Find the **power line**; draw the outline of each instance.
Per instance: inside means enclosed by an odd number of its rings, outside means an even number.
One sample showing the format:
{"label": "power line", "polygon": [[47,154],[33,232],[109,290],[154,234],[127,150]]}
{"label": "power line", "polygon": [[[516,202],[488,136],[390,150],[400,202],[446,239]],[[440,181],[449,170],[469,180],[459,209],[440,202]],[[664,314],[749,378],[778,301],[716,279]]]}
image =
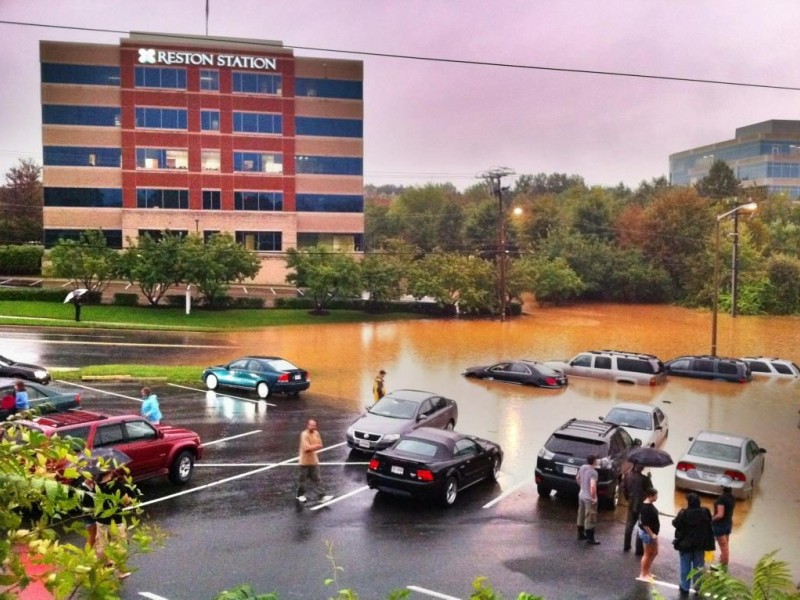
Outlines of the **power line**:
{"label": "power line", "polygon": [[[348,55],[365,56],[442,63],[527,70],[531,70],[602,76],[632,78],[703,84],[792,91],[800,91],[800,87],[754,83],[740,81],[699,78],[626,72],[585,69],[487,61],[480,61],[405,54],[399,54],[358,50],[348,50],[296,45],[274,44],[264,41],[237,40],[238,44],[259,47],[271,47]],[[83,27],[0,20],[0,24],[30,27],[36,27],[98,33],[108,33],[130,35],[129,31],[111,29]],[[147,34],[151,37],[160,37],[168,41],[185,41],[189,35]],[[224,43],[230,40],[211,36],[204,36],[208,41]]]}

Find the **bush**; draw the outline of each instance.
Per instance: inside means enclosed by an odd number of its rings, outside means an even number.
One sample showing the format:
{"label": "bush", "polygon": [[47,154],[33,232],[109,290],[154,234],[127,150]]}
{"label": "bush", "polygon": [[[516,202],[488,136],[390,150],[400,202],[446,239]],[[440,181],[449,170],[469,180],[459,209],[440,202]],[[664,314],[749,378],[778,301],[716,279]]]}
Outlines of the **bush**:
{"label": "bush", "polygon": [[233,308],[258,309],[264,308],[265,302],[263,298],[257,297],[239,297],[231,299],[230,306]]}
{"label": "bush", "polygon": [[42,259],[44,251],[41,246],[33,245],[4,245],[0,247],[0,273],[4,275],[41,275],[42,267]]}
{"label": "bush", "polygon": [[115,293],[114,295],[113,304],[120,306],[138,306],[138,294],[134,293]]}
{"label": "bush", "polygon": [[69,291],[62,289],[47,289],[26,287],[24,288],[0,288],[0,300],[9,301],[31,301],[54,302],[62,303],[68,292]]}

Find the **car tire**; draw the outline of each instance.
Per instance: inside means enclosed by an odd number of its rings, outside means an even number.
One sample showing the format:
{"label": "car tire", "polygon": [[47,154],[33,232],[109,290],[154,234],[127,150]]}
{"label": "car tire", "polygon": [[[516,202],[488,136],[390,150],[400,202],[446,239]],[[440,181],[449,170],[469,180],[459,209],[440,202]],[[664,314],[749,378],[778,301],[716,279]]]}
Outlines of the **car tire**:
{"label": "car tire", "polygon": [[615,510],[619,502],[620,489],[619,480],[614,482],[612,495],[599,498],[598,507],[608,510]]}
{"label": "car tire", "polygon": [[170,481],[175,484],[186,484],[190,479],[193,471],[194,461],[194,456],[189,450],[184,450],[177,455],[170,466],[169,477]]}
{"label": "car tire", "polygon": [[256,393],[260,399],[267,399],[270,395],[271,391],[267,383],[261,380],[256,386]]}
{"label": "car tire", "polygon": [[551,495],[552,489],[549,487],[544,485],[538,484],[537,487],[537,491],[538,495],[544,497],[548,497]]}
{"label": "car tire", "polygon": [[501,460],[499,456],[495,455],[492,459],[492,467],[491,476],[492,480],[497,481],[501,465]]}
{"label": "car tire", "polygon": [[446,428],[445,429],[450,431],[454,430],[455,424],[454,420],[451,419],[446,426]]}
{"label": "car tire", "polygon": [[206,387],[210,390],[216,390],[219,384],[218,379],[214,374],[208,374],[205,379]]}
{"label": "car tire", "polygon": [[452,506],[455,502],[458,495],[458,482],[455,476],[451,476],[447,478],[442,499],[444,506]]}

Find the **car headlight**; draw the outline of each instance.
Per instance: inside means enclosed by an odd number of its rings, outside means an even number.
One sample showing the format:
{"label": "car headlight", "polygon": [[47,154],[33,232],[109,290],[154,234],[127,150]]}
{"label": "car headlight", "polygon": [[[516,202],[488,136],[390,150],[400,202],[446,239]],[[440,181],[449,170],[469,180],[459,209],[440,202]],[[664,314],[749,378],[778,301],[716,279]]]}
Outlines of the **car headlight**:
{"label": "car headlight", "polygon": [[554,458],[555,454],[551,452],[544,447],[543,447],[538,451],[538,456],[546,460],[551,460]]}
{"label": "car headlight", "polygon": [[393,434],[387,434],[383,436],[382,441],[395,441],[399,439],[400,435],[400,434],[395,433]]}
{"label": "car headlight", "polygon": [[38,379],[43,379],[47,378],[48,374],[49,373],[45,370],[38,369],[34,371],[34,376]]}
{"label": "car headlight", "polygon": [[346,435],[349,437],[354,437],[355,426],[350,426],[347,430]]}

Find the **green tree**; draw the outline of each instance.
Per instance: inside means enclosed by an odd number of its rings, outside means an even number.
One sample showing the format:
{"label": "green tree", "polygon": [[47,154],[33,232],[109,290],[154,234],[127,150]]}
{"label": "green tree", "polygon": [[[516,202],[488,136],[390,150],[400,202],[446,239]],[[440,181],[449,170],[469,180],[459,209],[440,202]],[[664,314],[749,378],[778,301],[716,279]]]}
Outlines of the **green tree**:
{"label": "green tree", "polygon": [[698,193],[702,196],[719,200],[722,199],[736,197],[740,190],[741,182],[737,179],[733,170],[727,163],[717,158],[712,165],[708,174],[697,182],[696,187]]}
{"label": "green tree", "polygon": [[190,235],[183,242],[183,251],[179,257],[183,259],[184,275],[184,282],[196,286],[206,305],[213,307],[219,306],[225,297],[231,283],[255,277],[260,269],[260,261],[256,254],[246,249],[235,241],[230,233],[219,233],[211,236],[206,243],[200,235]]}
{"label": "green tree", "polygon": [[21,159],[18,165],[10,168],[5,177],[5,187],[0,189],[0,245],[6,244],[41,243],[43,234],[42,208],[43,202],[43,193],[40,179],[41,167],[32,160],[26,159]]}
{"label": "green tree", "polygon": [[769,314],[795,314],[800,312],[800,260],[796,257],[777,254],[769,258],[766,265],[767,285],[763,290],[762,301],[762,306]]}
{"label": "green tree", "polygon": [[286,277],[286,281],[307,290],[315,303],[315,313],[324,314],[329,301],[336,298],[357,296],[362,291],[359,264],[348,254],[333,251],[327,247],[317,246],[306,250],[292,248],[287,251],[287,266],[290,271]]}
{"label": "green tree", "polygon": [[434,252],[427,255],[415,263],[409,274],[409,291],[415,298],[431,297],[452,312],[477,313],[490,311],[496,303],[494,283],[494,270],[491,263],[475,256],[466,256],[458,254]]}
{"label": "green tree", "polygon": [[561,257],[552,259],[542,258],[535,261],[535,269],[533,283],[533,291],[538,302],[560,304],[576,298],[585,290],[586,286],[577,273],[573,270],[565,259]]}
{"label": "green tree", "polygon": [[59,239],[49,253],[49,257],[52,264],[52,272],[55,277],[67,278],[75,288],[84,288],[91,292],[102,292],[108,285],[115,274],[118,258],[118,254],[115,250],[108,247],[102,231],[96,229],[83,231],[77,240]]}
{"label": "green tree", "polygon": [[396,255],[382,251],[366,254],[360,265],[362,287],[369,295],[368,302],[373,310],[380,301],[390,301],[399,299],[404,294],[404,274],[403,261]]}
{"label": "green tree", "polygon": [[[133,284],[137,284],[151,306],[156,306],[172,287],[182,282],[184,277],[182,256],[183,252],[183,237],[167,231],[160,239],[156,240],[146,233],[138,238],[138,243],[131,245],[120,254],[117,266],[117,275]],[[129,238],[128,243],[133,244]]]}

